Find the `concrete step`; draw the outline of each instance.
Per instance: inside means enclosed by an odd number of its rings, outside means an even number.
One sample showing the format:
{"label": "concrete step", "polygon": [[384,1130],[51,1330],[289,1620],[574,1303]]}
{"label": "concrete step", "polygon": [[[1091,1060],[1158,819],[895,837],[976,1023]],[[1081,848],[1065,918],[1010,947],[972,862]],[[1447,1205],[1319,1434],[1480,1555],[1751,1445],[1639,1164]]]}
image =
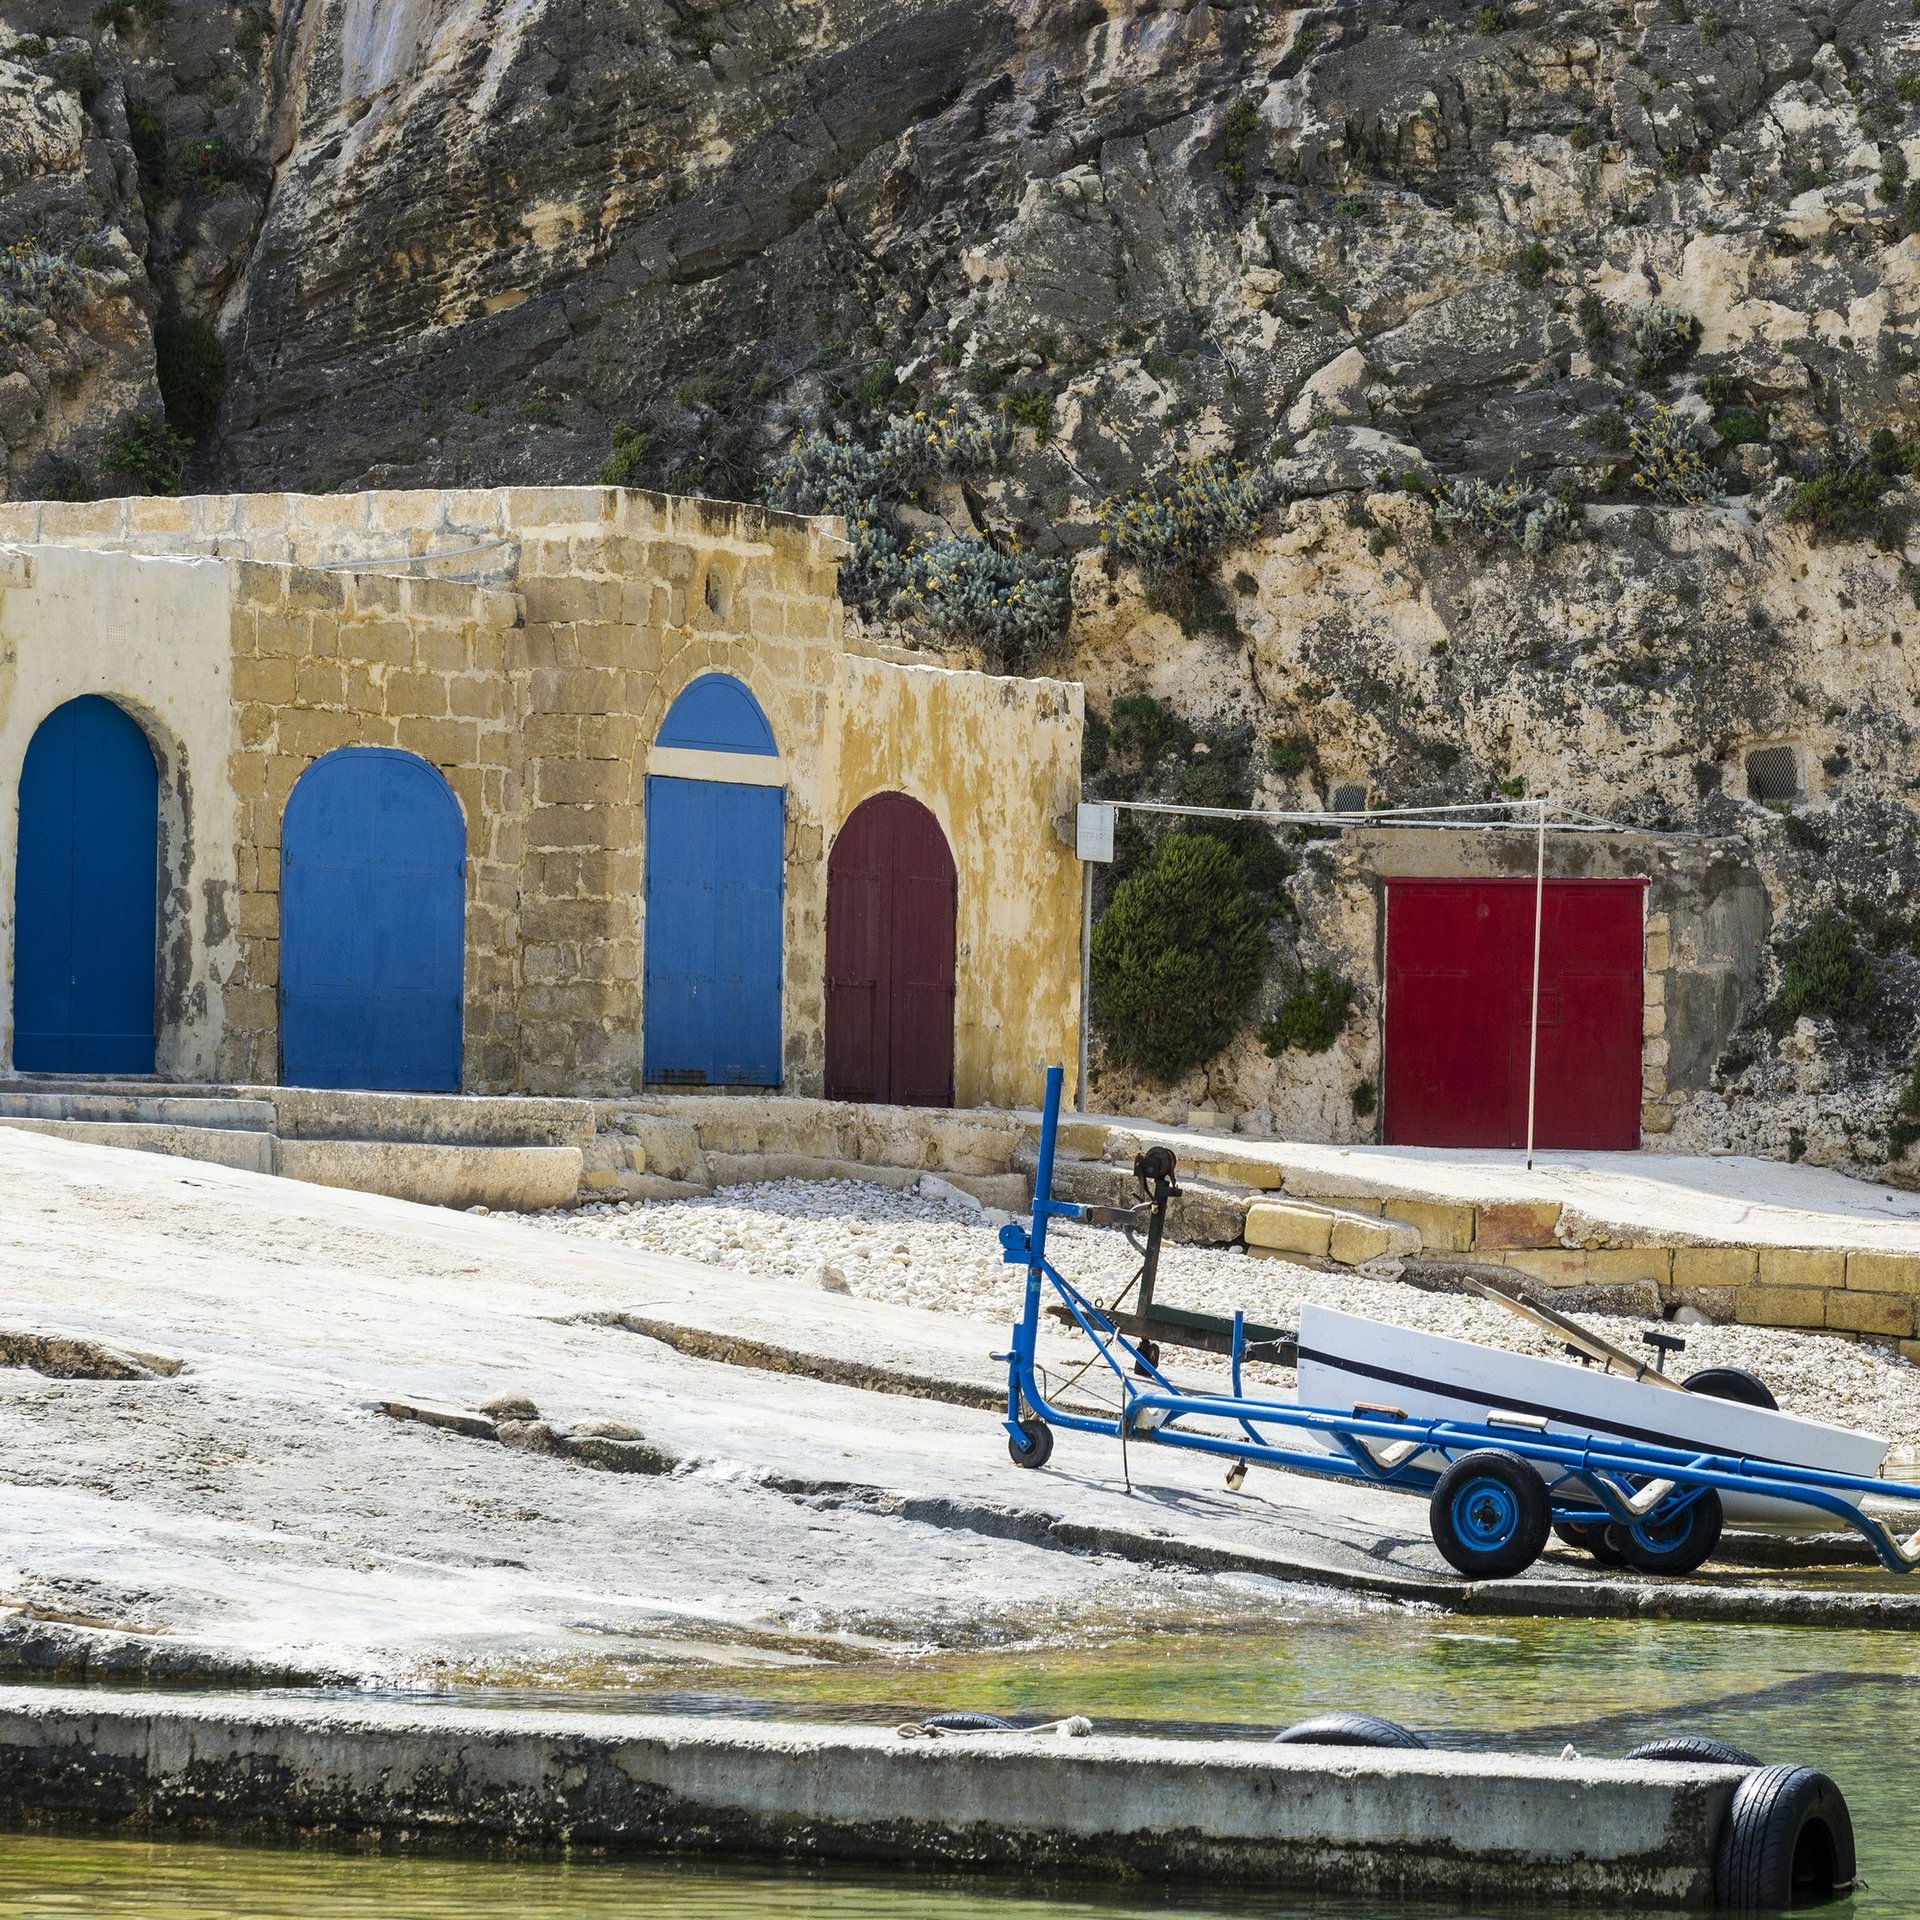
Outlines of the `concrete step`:
{"label": "concrete step", "polygon": [[198,1126],[119,1121],[74,1120],[0,1114],[0,1126],[91,1145],[155,1153],[267,1174],[274,1173],[275,1139],[268,1130],[230,1126]]}
{"label": "concrete step", "polygon": [[26,1119],[273,1132],[276,1112],[271,1102],[213,1094],[202,1097],[169,1093],[43,1091],[0,1091],[0,1119]]}

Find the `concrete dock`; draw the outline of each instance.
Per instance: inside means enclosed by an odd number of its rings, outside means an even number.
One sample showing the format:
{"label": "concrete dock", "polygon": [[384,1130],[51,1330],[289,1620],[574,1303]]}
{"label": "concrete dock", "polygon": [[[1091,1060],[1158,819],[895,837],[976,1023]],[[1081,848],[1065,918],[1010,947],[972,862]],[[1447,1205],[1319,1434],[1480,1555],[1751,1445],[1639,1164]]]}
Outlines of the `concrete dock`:
{"label": "concrete dock", "polygon": [[1700,1910],[1713,1905],[1715,1840],[1744,1770],[1719,1767],[1029,1733],[905,1739],[891,1729],[293,1699],[110,1694],[20,1688],[0,1690],[0,1822],[253,1839],[296,1834],[377,1837],[385,1843],[678,1852],[1020,1872],[1184,1886],[1337,1887],[1344,1893],[1589,1900]]}

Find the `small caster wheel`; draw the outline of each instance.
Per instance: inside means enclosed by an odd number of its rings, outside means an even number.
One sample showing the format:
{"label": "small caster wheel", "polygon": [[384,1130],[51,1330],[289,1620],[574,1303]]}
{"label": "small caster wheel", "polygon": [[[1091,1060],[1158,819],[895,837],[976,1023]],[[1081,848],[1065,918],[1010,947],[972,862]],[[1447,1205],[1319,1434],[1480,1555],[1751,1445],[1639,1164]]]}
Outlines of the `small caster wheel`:
{"label": "small caster wheel", "polygon": [[1248,1467],[1247,1461],[1239,1460],[1234,1463],[1227,1472],[1225,1484],[1230,1491],[1239,1492],[1247,1477]]}
{"label": "small caster wheel", "polygon": [[1037,1415],[1030,1415],[1019,1422],[1020,1439],[1009,1434],[1008,1446],[1011,1459],[1019,1467],[1037,1469],[1047,1464],[1053,1450],[1054,1438],[1051,1427]]}

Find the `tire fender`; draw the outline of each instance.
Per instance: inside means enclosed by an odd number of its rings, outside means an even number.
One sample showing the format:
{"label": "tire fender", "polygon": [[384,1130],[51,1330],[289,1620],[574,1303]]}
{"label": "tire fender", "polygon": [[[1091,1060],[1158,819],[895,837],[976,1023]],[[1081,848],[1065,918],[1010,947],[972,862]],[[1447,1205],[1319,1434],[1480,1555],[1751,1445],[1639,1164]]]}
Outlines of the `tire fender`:
{"label": "tire fender", "polygon": [[1755,1770],[1738,1786],[1721,1832],[1716,1861],[1716,1905],[1725,1911],[1754,1912],[1817,1904],[1850,1887],[1856,1876],[1854,1838],[1849,1811],[1841,1792],[1828,1776],[1808,1766],[1774,1765]]}
{"label": "tire fender", "polygon": [[1703,1764],[1760,1768],[1764,1764],[1759,1757],[1742,1748],[1709,1736],[1697,1735],[1676,1735],[1657,1738],[1641,1743],[1624,1756],[1628,1761],[1648,1761],[1684,1764]]}
{"label": "tire fender", "polygon": [[1413,1750],[1425,1750],[1429,1744],[1421,1736],[1389,1720],[1364,1713],[1336,1712],[1298,1722],[1274,1736],[1273,1744],[1285,1744]]}

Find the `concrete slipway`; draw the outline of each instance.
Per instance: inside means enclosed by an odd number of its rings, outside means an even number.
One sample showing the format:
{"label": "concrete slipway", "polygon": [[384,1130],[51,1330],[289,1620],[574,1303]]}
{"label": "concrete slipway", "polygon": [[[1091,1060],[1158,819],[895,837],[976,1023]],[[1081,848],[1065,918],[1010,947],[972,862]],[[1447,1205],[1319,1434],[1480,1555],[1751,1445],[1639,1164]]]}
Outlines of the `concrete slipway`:
{"label": "concrete slipway", "polygon": [[[58,1334],[153,1358],[148,1377],[85,1380],[0,1368],[0,1592],[11,1606],[0,1652],[59,1670],[375,1677],[390,1683],[450,1674],[563,1677],[576,1666],[760,1653],[775,1659],[1082,1632],[1104,1620],[1262,1619],[1273,1608],[1267,1577],[1493,1611],[1648,1611],[1711,1617],[1920,1622],[1920,1587],[1867,1573],[1787,1578],[1731,1568],[1686,1584],[1599,1580],[1571,1557],[1543,1561],[1534,1578],[1474,1590],[1447,1573],[1431,1546],[1419,1502],[1291,1477],[1255,1476],[1235,1495],[1203,1460],[1134,1449],[1130,1492],[1115,1448],[1063,1445],[1046,1473],[1012,1470],[993,1415],[995,1328],[955,1316],[880,1305],[403,1202],[12,1132],[0,1134],[0,1332]],[[682,1463],[668,1475],[606,1472],[380,1411],[401,1405],[471,1411],[502,1391],[529,1397],[552,1427],[625,1422]],[[967,1405],[856,1384],[900,1387],[931,1379]]]}
{"label": "concrete slipway", "polygon": [[[1047,1473],[1011,1469],[993,1413],[995,1328],[404,1202],[31,1134],[0,1132],[0,1351],[17,1363],[0,1370],[0,1659],[18,1675],[382,1683],[607,1684],[672,1663],[859,1659],[893,1650],[1073,1638],[1108,1627],[1267,1620],[1301,1578],[1390,1600],[1514,1611],[1651,1611],[1913,1623],[1920,1595],[1868,1576],[1833,1591],[1755,1574],[1664,1587],[1597,1580],[1566,1559],[1526,1583],[1471,1590],[1442,1571],[1417,1502],[1271,1475],[1232,1495],[1205,1462],[1135,1450],[1129,1491],[1112,1449],[1064,1447]],[[1095,1739],[1053,1747],[902,1743],[888,1733],[534,1717],[389,1702],[197,1701],[29,1690],[0,1695],[0,1803],[14,1818],[73,1817],[242,1831],[285,1825],[1019,1865],[1260,1880],[1337,1876],[1344,1887],[1586,1895],[1700,1905],[1733,1774],[1466,1756],[1383,1756]],[[542,1419],[478,1412],[502,1393],[536,1402]]]}

